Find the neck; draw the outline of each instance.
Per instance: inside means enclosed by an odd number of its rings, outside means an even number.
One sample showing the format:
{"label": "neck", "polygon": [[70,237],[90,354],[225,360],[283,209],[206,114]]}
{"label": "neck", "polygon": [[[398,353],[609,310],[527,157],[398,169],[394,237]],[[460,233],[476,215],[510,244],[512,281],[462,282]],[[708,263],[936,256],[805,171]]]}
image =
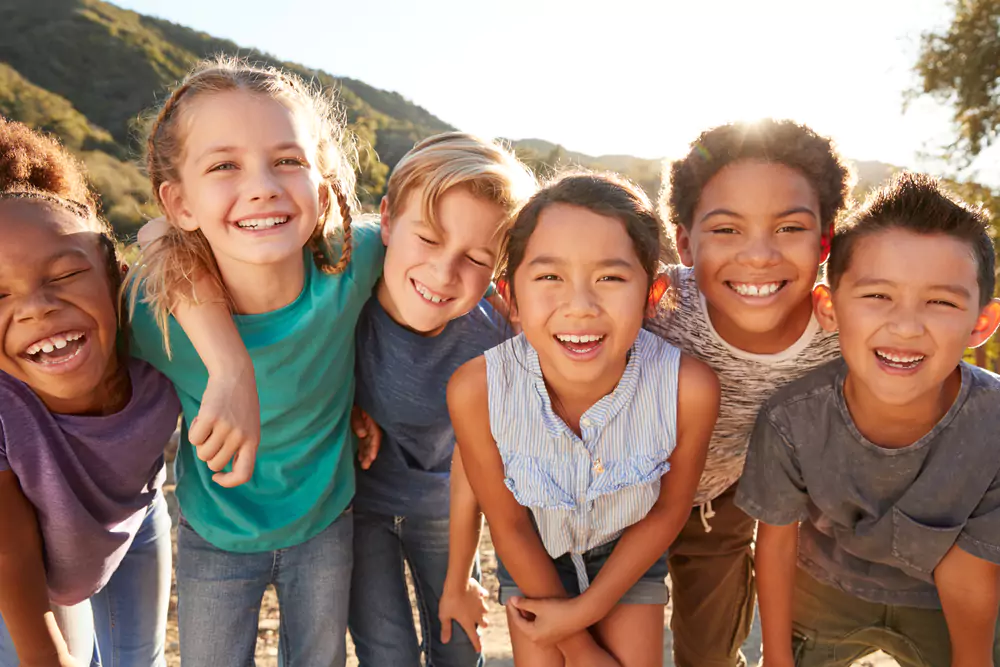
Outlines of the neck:
{"label": "neck", "polygon": [[773,329],[762,332],[748,332],[740,328],[720,311],[707,302],[708,315],[717,334],[726,342],[736,348],[752,354],[774,354],[786,350],[797,342],[804,333],[811,320],[813,311],[811,300],[807,299],[790,312],[789,316]]}
{"label": "neck", "polygon": [[628,360],[623,358],[620,365],[616,365],[615,369],[595,382],[584,384],[572,382],[546,369],[546,365],[543,360],[539,360],[548,393],[554,410],[577,435],[581,436],[580,420],[584,413],[600,400],[614,391],[623,376]]}
{"label": "neck", "polygon": [[943,383],[925,394],[904,405],[891,405],[879,400],[848,372],[844,385],[844,396],[851,416],[858,430],[871,442],[884,448],[901,448],[911,445],[930,432],[950,409],[958,396],[962,381],[960,367],[956,369]]}
{"label": "neck", "polygon": [[44,404],[52,413],[87,416],[105,416],[117,413],[125,408],[131,398],[132,389],[129,371],[118,363],[117,355],[112,355],[105,377],[93,391],[80,398],[66,399],[51,397],[41,397]]}
{"label": "neck", "polygon": [[218,261],[221,277],[237,313],[249,315],[271,312],[289,305],[300,295],[304,286],[305,268],[302,254],[297,254],[282,261],[270,264],[252,265],[236,262]]}

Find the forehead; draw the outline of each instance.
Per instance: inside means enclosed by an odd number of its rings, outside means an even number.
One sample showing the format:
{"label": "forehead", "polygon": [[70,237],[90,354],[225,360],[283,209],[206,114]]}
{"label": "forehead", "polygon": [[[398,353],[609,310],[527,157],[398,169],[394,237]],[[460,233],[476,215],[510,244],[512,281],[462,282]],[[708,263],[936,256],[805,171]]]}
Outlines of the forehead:
{"label": "forehead", "polygon": [[33,200],[14,200],[0,200],[0,254],[4,259],[0,263],[0,271],[6,264],[7,268],[15,262],[33,262],[45,263],[45,259],[58,253],[76,249],[89,254],[96,249],[99,235],[91,229],[87,222],[55,204]]}
{"label": "forehead", "polygon": [[807,178],[799,171],[783,164],[752,160],[742,160],[726,166],[711,178],[702,190],[696,212],[704,213],[714,208],[724,208],[739,212],[746,210],[767,213],[777,213],[797,207],[807,207],[818,213],[819,205],[818,194]]}
{"label": "forehead", "polygon": [[425,199],[428,193],[425,187],[416,188],[404,197],[403,205],[400,209],[400,216],[419,221],[434,228],[452,241],[478,246],[493,246],[500,242],[500,227],[505,217],[505,211],[500,205],[486,198],[474,195],[468,187],[459,186],[450,188],[437,198],[434,220],[424,220],[423,211]]}
{"label": "forehead", "polygon": [[248,148],[262,146],[268,147],[288,143],[296,143],[306,150],[316,143],[311,136],[309,127],[305,120],[305,114],[268,95],[241,90],[201,93],[194,96],[181,112],[181,120],[185,148],[187,155],[197,158],[199,152],[215,147]]}
{"label": "forehead", "polygon": [[967,242],[945,234],[920,234],[897,228],[878,232],[857,238],[842,280],[849,283],[864,280],[884,280],[919,288],[934,285],[954,285],[966,288],[974,295],[978,295],[978,265],[972,247]]}
{"label": "forehead", "polygon": [[575,261],[599,262],[611,259],[621,259],[638,265],[639,261],[634,244],[623,222],[616,218],[599,214],[585,208],[568,204],[558,203],[547,206],[539,215],[537,224],[527,243],[524,260],[529,261],[539,255]]}

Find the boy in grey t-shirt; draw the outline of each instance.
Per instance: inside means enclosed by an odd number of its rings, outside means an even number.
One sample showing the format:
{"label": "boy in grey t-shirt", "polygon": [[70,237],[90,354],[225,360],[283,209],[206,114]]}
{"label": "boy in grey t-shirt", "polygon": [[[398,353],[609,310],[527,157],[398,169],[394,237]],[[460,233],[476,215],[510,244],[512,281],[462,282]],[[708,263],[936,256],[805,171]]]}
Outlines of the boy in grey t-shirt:
{"label": "boy in grey t-shirt", "polygon": [[937,667],[996,664],[1000,654],[995,632],[1000,597],[1000,460],[995,447],[1000,425],[1000,377],[962,362],[964,349],[985,343],[1000,323],[1000,300],[994,299],[994,251],[983,214],[950,199],[927,177],[903,175],[874,195],[832,243],[828,287],[816,288],[816,314],[825,328],[839,330],[842,357],[778,391],[759,414],[736,503],[760,522],[756,562],[766,667],[847,665],[879,649],[906,665]]}

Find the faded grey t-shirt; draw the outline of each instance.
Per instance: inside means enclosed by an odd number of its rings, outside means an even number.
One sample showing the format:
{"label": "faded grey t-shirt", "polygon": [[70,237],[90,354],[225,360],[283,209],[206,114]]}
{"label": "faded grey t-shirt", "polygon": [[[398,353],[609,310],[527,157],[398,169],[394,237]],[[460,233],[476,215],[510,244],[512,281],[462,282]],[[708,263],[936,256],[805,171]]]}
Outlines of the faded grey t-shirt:
{"label": "faded grey t-shirt", "polygon": [[839,359],[778,391],[762,409],[752,436],[746,468],[736,498],[737,505],[759,520],[776,526],[802,521],[799,534],[799,563],[813,578],[870,602],[929,608],[941,608],[931,573],[954,544],[976,557],[1000,564],[1000,386],[1000,377],[962,362],[962,385],[954,405],[930,432],[911,445],[899,449],[882,448],[867,440],[856,428],[842,394],[847,365]]}
{"label": "faded grey t-shirt", "polygon": [[837,334],[824,331],[813,316],[798,340],[785,350],[774,354],[754,354],[734,347],[719,336],[711,322],[704,297],[698,287],[693,269],[676,265],[669,268],[671,287],[659,305],[656,315],[645,323],[645,328],[661,337],[684,352],[708,364],[720,379],[721,394],[719,415],[710,440],[706,463],[694,500],[694,505],[701,505],[718,497],[738,480],[743,470],[750,433],[762,404],[777,389],[840,355]]}

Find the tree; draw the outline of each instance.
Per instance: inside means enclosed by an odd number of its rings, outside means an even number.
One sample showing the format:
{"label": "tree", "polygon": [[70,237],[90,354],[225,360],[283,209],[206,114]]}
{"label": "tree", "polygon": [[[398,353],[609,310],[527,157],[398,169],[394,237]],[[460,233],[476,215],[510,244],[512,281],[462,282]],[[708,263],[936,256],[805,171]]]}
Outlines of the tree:
{"label": "tree", "polygon": [[967,164],[997,139],[1000,126],[1000,0],[952,0],[954,15],[951,23],[943,32],[930,32],[923,35],[921,51],[915,68],[922,82],[917,92],[929,95],[951,106],[958,137],[951,147],[952,157]]}

